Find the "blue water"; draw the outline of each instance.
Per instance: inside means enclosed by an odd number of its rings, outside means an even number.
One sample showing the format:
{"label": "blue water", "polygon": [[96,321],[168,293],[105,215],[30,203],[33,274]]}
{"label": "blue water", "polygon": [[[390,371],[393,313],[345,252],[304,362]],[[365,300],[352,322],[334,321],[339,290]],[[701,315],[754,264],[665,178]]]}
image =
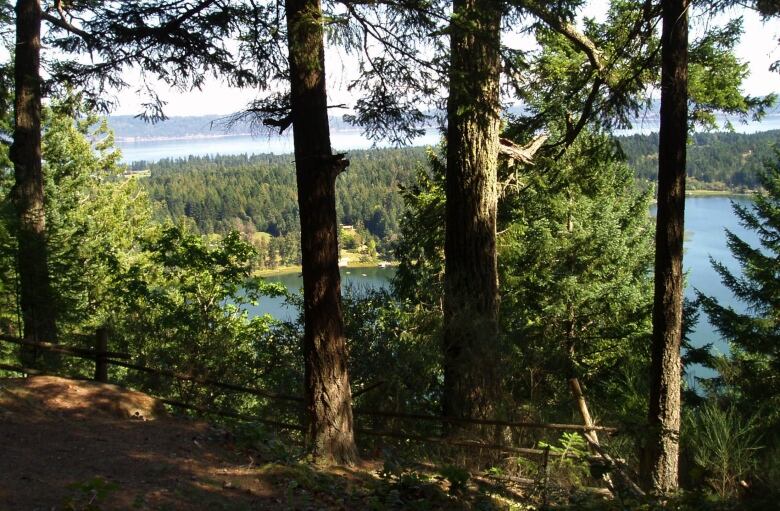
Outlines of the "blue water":
{"label": "blue water", "polygon": [[[721,262],[736,274],[740,272],[726,245],[724,230],[726,227],[752,245],[758,242],[755,234],[741,227],[730,206],[732,199],[724,197],[687,198],[686,205],[686,235],[684,265],[688,275],[686,296],[694,299],[696,289],[742,311],[742,305],[736,302],[728,290],[724,287],[709,261],[710,256]],[[208,139],[153,141],[119,144],[125,161],[154,161],[164,158],[185,157],[189,155],[292,153],[292,138],[275,136],[255,137],[245,135]],[[342,278],[345,286],[386,287],[393,273],[393,269],[342,269]],[[712,343],[716,352],[725,353],[729,349],[702,314],[692,336],[694,346]],[[339,131],[333,133],[333,145],[336,150],[363,149],[373,147],[358,131]],[[259,306],[251,309],[252,314],[268,313],[280,319],[291,319],[296,312],[286,307],[281,299],[264,299]],[[780,127],[780,116],[774,114],[762,122],[735,126],[737,131],[749,132]],[[282,281],[291,291],[296,291],[302,286],[298,274],[274,276],[271,280]],[[415,145],[433,145],[438,143],[440,135],[437,129],[432,129],[415,141]],[[644,131],[654,123],[649,119],[644,125],[637,126],[632,132]],[[693,374],[707,377],[707,372],[698,367]],[[749,204],[749,198],[734,198],[738,203]]]}
{"label": "blue water", "polygon": [[[684,267],[687,273],[686,297],[695,299],[696,289],[709,296],[714,296],[721,304],[731,306],[739,312],[745,312],[745,304],[737,301],[731,293],[721,282],[720,275],[715,271],[710,263],[710,258],[722,263],[735,275],[740,275],[740,267],[727,247],[724,229],[731,231],[752,246],[758,246],[758,238],[755,232],[744,228],[730,206],[732,201],[748,207],[752,202],[746,197],[699,197],[687,199],[685,212],[686,234],[684,261]],[[710,342],[713,346],[713,353],[728,354],[728,344],[714,331],[705,314],[701,313],[696,326],[690,337],[693,346],[699,347]],[[696,386],[693,377],[708,377],[715,376],[713,372],[700,367],[694,367],[689,376],[689,385]]]}
{"label": "blue water", "polygon": [[[289,154],[293,152],[292,137],[288,135],[282,136],[265,134],[256,136],[244,135],[235,135],[210,138],[197,138],[182,140],[150,140],[134,142],[124,141],[116,144],[122,151],[123,161],[127,163],[139,161],[155,162],[164,158],[185,158],[190,155],[201,156],[248,154]],[[387,140],[376,143],[365,138],[359,130],[340,130],[332,132],[332,142],[334,150],[339,151],[366,149],[373,147],[387,147],[391,145]],[[740,123],[734,120],[734,131],[741,133],[751,133],[776,129],[780,129],[780,113],[772,112],[759,122]],[[649,113],[646,117],[634,121],[632,129],[615,131],[615,135],[646,134],[658,131],[658,114]],[[438,144],[441,136],[438,128],[428,128],[425,134],[414,140],[412,145],[421,146],[434,146]]]}
{"label": "blue water", "polygon": [[[387,288],[395,271],[393,267],[381,268],[341,268],[342,291],[352,290],[359,291],[363,289],[376,289]],[[284,299],[280,297],[274,298],[263,298],[257,306],[248,308],[250,316],[262,314],[269,314],[278,319],[285,321],[294,319],[298,311],[286,304]],[[266,278],[271,282],[282,282],[291,293],[300,293],[302,286],[302,279],[300,273],[277,274]]]}
{"label": "blue water", "polygon": [[[182,140],[159,140],[130,142],[126,141],[115,144],[122,150],[122,160],[126,163],[138,161],[155,162],[165,158],[185,158],[190,155],[199,156],[231,155],[242,154],[293,154],[293,142],[291,136],[262,135],[255,136],[247,135],[237,135],[211,138],[197,138]],[[384,142],[375,143],[365,138],[359,131],[337,131],[332,134],[332,144],[335,151],[366,149],[374,147],[388,147],[390,143]],[[426,134],[413,140],[413,146],[437,145],[441,137],[438,129],[429,129]]]}

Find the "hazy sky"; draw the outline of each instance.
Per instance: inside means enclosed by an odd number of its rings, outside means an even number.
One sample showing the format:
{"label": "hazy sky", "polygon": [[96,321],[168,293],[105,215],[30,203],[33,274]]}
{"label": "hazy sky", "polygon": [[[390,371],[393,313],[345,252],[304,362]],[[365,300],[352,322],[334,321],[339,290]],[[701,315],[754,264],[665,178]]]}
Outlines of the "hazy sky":
{"label": "hazy sky", "polygon": [[[764,95],[771,92],[780,92],[780,73],[768,71],[771,63],[780,59],[780,49],[777,42],[780,37],[780,25],[776,21],[764,24],[752,10],[736,11],[744,16],[744,34],[736,55],[744,62],[749,62],[751,74],[745,83],[745,91],[752,95]],[[165,113],[170,116],[203,115],[216,114],[223,115],[241,110],[253,97],[252,91],[248,89],[244,90],[232,89],[215,79],[209,79],[202,91],[187,92],[167,90],[162,85],[157,89],[161,96],[167,103]],[[346,89],[347,78],[343,69],[349,69],[349,63],[335,51],[328,51],[326,64],[330,103],[350,103],[351,98]],[[113,115],[134,114],[141,112],[141,101],[135,91],[135,86],[120,92],[117,96],[120,104]],[[585,11],[587,15],[599,18],[605,9],[606,1],[594,1],[589,4]],[[702,22],[695,17],[691,29],[693,34],[702,29]],[[128,75],[128,82],[137,83],[138,79],[131,71]]]}

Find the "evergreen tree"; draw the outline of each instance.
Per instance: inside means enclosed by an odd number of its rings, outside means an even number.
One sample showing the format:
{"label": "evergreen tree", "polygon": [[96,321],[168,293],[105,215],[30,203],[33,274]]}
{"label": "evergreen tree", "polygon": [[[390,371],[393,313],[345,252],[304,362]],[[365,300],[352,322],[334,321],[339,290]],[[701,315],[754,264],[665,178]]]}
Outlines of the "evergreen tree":
{"label": "evergreen tree", "polygon": [[333,154],[330,139],[325,72],[323,14],[319,0],[286,0],[288,38],[290,89],[289,121],[293,129],[301,229],[301,254],[303,281],[305,393],[307,440],[316,458],[326,463],[351,464],[356,461],[357,452],[354,440],[351,396],[341,300],[340,274],[338,267],[338,226],[336,216],[336,178],[349,164],[342,154]]}
{"label": "evergreen tree", "polygon": [[152,205],[137,179],[123,177],[119,151],[113,147],[113,137],[105,123],[83,108],[79,97],[59,102],[44,110],[43,160],[46,189],[48,244],[53,289],[60,316],[60,332],[63,337],[94,332],[95,328],[113,324],[121,312],[115,291],[118,278],[132,262],[143,258],[139,244],[152,230]]}
{"label": "evergreen tree", "polygon": [[497,382],[491,369],[498,352],[498,309],[499,305],[496,242],[497,176],[500,120],[499,84],[501,76],[500,37],[503,5],[497,0],[478,2],[471,0],[455,0],[450,30],[449,95],[447,105],[447,138],[444,300],[444,382],[443,411],[445,416],[460,417],[490,417],[497,401]]}
{"label": "evergreen tree", "polygon": [[661,102],[658,161],[658,202],[656,230],[656,254],[650,401],[648,415],[649,430],[642,472],[644,485],[658,493],[672,492],[677,489],[679,444],[681,375],[680,351],[683,335],[683,300],[684,282],[682,270],[687,148],[689,127],[697,123],[711,129],[717,125],[713,112],[718,110],[744,117],[751,113],[758,118],[764,115],[766,107],[774,103],[775,97],[753,98],[742,93],[740,87],[747,74],[745,67],[733,56],[733,49],[742,32],[741,20],[735,20],[709,30],[699,39],[689,45],[688,28],[689,0],[669,0],[661,3],[663,26],[661,41]]}
{"label": "evergreen tree", "polygon": [[683,248],[686,163],[686,150],[688,127],[688,0],[667,0],[662,3],[663,14],[661,91],[661,123],[659,131],[659,155],[658,202],[656,232],[655,279],[650,403],[648,419],[649,431],[643,476],[647,487],[659,493],[673,492],[678,486],[678,467],[681,385],[680,349],[683,333],[682,327],[684,282],[682,262]]}
{"label": "evergreen tree", "polygon": [[604,135],[585,131],[562,159],[555,162],[542,162],[544,173],[528,177],[529,185],[503,214],[512,219],[500,238],[499,257],[502,283],[503,325],[511,352],[507,385],[518,402],[530,402],[533,410],[543,418],[571,416],[566,380],[577,378],[599,415],[631,420],[628,413],[642,413],[634,407],[627,413],[629,400],[618,382],[645,368],[649,358],[647,343],[650,331],[651,281],[649,271],[652,264],[652,219],[648,213],[650,194],[635,191],[630,170],[618,156],[613,143]]}
{"label": "evergreen tree", "polygon": [[[11,194],[17,217],[18,268],[20,285],[20,303],[24,324],[24,337],[29,340],[55,342],[57,337],[56,312],[49,274],[46,238],[46,220],[44,200],[44,181],[41,160],[41,118],[42,80],[40,71],[41,29],[41,8],[39,0],[19,0],[16,5],[16,44],[14,54],[14,64],[15,122],[10,157],[14,164],[15,184]],[[33,359],[37,358],[37,353],[33,351],[28,354]]]}
{"label": "evergreen tree", "polygon": [[714,327],[729,344],[730,354],[719,361],[716,366],[720,371],[727,394],[746,416],[757,415],[764,417],[770,430],[780,422],[780,152],[776,152],[776,160],[759,176],[765,191],[756,195],[752,206],[732,205],[743,226],[757,233],[760,246],[751,246],[732,232],[726,231],[728,247],[740,266],[742,275],[736,275],[721,262],[711,260],[723,283],[748,309],[743,314],[732,307],[720,304],[716,298],[698,294],[701,305]]}

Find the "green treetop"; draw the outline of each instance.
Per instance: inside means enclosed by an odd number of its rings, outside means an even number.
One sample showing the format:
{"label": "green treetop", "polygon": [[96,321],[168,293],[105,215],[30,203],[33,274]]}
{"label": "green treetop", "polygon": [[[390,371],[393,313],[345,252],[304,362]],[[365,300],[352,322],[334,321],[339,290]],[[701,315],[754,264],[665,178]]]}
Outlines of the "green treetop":
{"label": "green treetop", "polygon": [[726,231],[727,245],[740,266],[741,274],[735,274],[721,262],[712,260],[712,264],[721,277],[723,283],[747,308],[746,312],[739,312],[732,307],[723,305],[715,298],[699,293],[700,302],[710,321],[723,338],[729,342],[730,355],[722,357],[716,365],[720,371],[729,396],[746,413],[763,412],[773,424],[780,420],[780,331],[780,151],[774,164],[768,166],[760,178],[766,193],[756,194],[753,206],[732,205],[743,226],[758,234],[759,246],[752,246],[730,231]]}

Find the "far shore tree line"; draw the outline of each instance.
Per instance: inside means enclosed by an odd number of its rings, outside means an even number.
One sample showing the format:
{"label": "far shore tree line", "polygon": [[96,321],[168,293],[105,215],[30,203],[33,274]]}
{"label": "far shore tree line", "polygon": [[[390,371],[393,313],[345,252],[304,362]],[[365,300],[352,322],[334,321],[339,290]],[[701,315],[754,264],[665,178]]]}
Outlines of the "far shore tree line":
{"label": "far shore tree line", "polygon": [[[292,158],[287,155],[221,155],[133,162],[127,175],[139,177],[142,186],[158,206],[158,218],[189,222],[197,233],[223,236],[233,230],[240,232],[257,250],[257,268],[263,270],[300,264],[300,240],[294,178],[286,169]],[[398,240],[404,207],[402,190],[413,186],[418,168],[427,164],[427,149],[423,147],[350,151],[350,171],[339,176],[337,195],[337,215],[340,224],[354,228],[345,238],[340,234],[340,246],[353,252],[356,248],[374,246],[379,260],[392,260],[394,247]],[[688,148],[688,191],[750,193],[760,189],[759,178],[763,163],[772,157],[772,148],[778,137],[777,130],[750,134],[728,133],[694,133]],[[658,134],[637,135],[615,137],[617,146],[624,154],[639,189],[655,187],[658,159]]]}
{"label": "far shore tree line", "polygon": [[[198,346],[177,362],[213,374],[244,363],[247,378],[263,379],[262,364],[301,356],[306,444],[313,457],[322,464],[356,463],[350,372],[365,370],[346,347],[358,325],[345,321],[345,312],[371,314],[342,300],[339,267],[338,190],[351,159],[331,149],[330,131],[325,62],[325,42],[349,56],[357,74],[348,85],[357,98],[345,120],[374,138],[406,143],[421,131],[433,106],[442,107],[443,145],[405,190],[399,253],[408,260],[399,270],[398,291],[436,336],[438,405],[448,418],[492,418],[506,413],[509,403],[536,402],[539,409],[562,399],[549,380],[555,376],[575,389],[587,384],[609,397],[616,380],[605,378],[617,352],[632,353],[648,375],[637,394],[645,416],[638,466],[644,488],[663,495],[678,489],[682,399],[681,350],[685,333],[682,262],[688,137],[693,125],[716,126],[715,112],[760,117],[776,98],[747,96],[740,89],[748,69],[732,52],[742,33],[740,19],[712,25],[695,37],[689,35],[690,0],[612,0],[604,20],[579,20],[580,1],[547,2],[493,0],[338,2],[222,2],[217,0],[121,2],[19,0],[0,4],[5,41],[12,59],[2,67],[3,128],[13,136],[8,156],[15,172],[10,192],[14,221],[3,244],[16,250],[16,275],[3,285],[17,285],[24,339],[55,342],[72,314],[136,325],[125,340],[150,359],[176,361],[163,345],[151,345],[141,336],[172,335]],[[133,182],[109,179],[118,173],[108,134],[87,114],[112,108],[110,89],[128,86],[123,77],[128,68],[141,74],[147,119],[164,119],[164,104],[150,84],[155,80],[178,89],[199,88],[210,75],[247,91],[248,107],[229,121],[293,133],[298,224],[303,281],[302,318],[300,352],[281,342],[276,353],[256,349],[267,337],[267,318],[245,324],[239,305],[280,290],[258,284],[232,302],[248,273],[251,249],[234,232],[213,245],[180,226],[147,223],[150,213]],[[645,104],[649,89],[661,91],[655,236],[648,242],[647,197],[637,193],[608,133],[627,124]],[[702,24],[738,3],[714,1],[693,5]],[[533,36],[539,49],[527,52],[503,44],[512,31]],[[508,363],[533,367],[531,380],[506,385]],[[90,202],[83,186],[109,184],[116,200]],[[502,118],[502,99],[520,100],[528,108],[520,115]],[[93,234],[93,252],[67,241],[86,232]],[[101,299],[117,287],[127,292],[109,311]],[[768,17],[778,15],[771,2],[748,2]],[[452,426],[447,435],[481,436],[485,432]],[[34,350],[21,352],[27,364],[46,363]],[[517,274],[517,267],[537,267],[537,274]],[[94,169],[72,165],[71,153]],[[598,278],[622,276],[624,286]],[[82,208],[101,206],[103,217]],[[531,341],[547,337],[555,348]],[[583,238],[582,227],[600,228]],[[649,258],[655,273],[648,281]]]}

